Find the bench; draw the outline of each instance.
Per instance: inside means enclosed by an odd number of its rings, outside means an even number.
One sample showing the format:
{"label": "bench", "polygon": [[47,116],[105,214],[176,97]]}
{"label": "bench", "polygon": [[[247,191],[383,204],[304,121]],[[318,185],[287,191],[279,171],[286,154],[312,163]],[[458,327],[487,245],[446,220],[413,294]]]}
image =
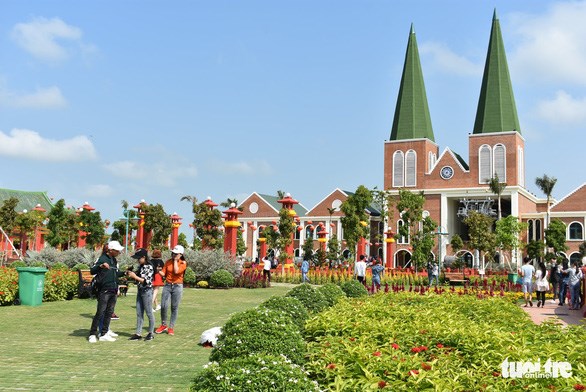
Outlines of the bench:
{"label": "bench", "polygon": [[92,296],[91,284],[93,276],[89,270],[78,270],[79,281],[78,288],[78,297],[82,299],[86,295],[91,298]]}
{"label": "bench", "polygon": [[464,277],[464,273],[460,272],[445,272],[444,275],[444,279],[448,280],[450,285],[462,284],[462,285],[466,283],[469,279]]}

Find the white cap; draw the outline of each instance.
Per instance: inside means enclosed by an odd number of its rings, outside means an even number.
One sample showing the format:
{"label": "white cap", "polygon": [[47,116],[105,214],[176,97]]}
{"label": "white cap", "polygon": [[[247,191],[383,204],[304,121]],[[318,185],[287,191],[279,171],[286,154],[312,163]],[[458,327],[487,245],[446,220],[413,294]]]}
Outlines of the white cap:
{"label": "white cap", "polygon": [[117,241],[110,241],[108,244],[108,249],[119,251],[121,251],[125,248]]}
{"label": "white cap", "polygon": [[179,254],[184,254],[184,247],[180,245],[176,245],[171,251],[172,253]]}

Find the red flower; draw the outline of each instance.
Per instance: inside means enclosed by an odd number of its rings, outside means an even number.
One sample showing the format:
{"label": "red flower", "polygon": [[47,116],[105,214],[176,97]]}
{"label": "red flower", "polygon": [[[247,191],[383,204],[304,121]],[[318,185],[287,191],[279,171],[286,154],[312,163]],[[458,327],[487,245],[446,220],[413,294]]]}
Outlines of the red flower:
{"label": "red flower", "polygon": [[585,386],[581,384],[577,384],[575,385],[574,386],[574,390],[586,390],[586,386]]}
{"label": "red flower", "polygon": [[394,349],[399,349],[400,347],[398,344],[394,343],[390,346]]}
{"label": "red flower", "polygon": [[442,348],[444,347],[443,344],[439,343],[435,345],[437,346],[436,347],[441,349]]}
{"label": "red flower", "polygon": [[500,377],[501,375],[501,373],[496,371],[493,371],[492,374],[494,377]]}
{"label": "red flower", "polygon": [[352,337],[348,339],[353,342],[357,339],[356,338]]}
{"label": "red flower", "polygon": [[419,347],[413,347],[411,350],[412,353],[419,353],[421,351]]}
{"label": "red flower", "polygon": [[335,369],[336,367],[337,366],[333,363],[331,363],[327,365],[326,368],[329,369]]}
{"label": "red flower", "polygon": [[387,384],[385,381],[382,380],[378,382],[378,388],[381,389],[385,388]]}
{"label": "red flower", "polygon": [[378,357],[379,357],[383,354],[379,351],[376,351],[375,353],[374,351],[372,355]]}
{"label": "red flower", "polygon": [[418,372],[420,371],[413,369],[411,370],[410,370],[408,375],[413,376],[415,376],[420,373]]}
{"label": "red flower", "polygon": [[432,367],[430,367],[432,366],[426,363],[424,361],[421,366],[422,366],[422,369],[428,371],[429,369],[430,371]]}
{"label": "red flower", "polygon": [[427,351],[428,349],[428,347],[426,346],[421,346],[419,347],[421,351]]}
{"label": "red flower", "polygon": [[421,334],[425,334],[429,331],[425,330],[420,330],[419,333]]}

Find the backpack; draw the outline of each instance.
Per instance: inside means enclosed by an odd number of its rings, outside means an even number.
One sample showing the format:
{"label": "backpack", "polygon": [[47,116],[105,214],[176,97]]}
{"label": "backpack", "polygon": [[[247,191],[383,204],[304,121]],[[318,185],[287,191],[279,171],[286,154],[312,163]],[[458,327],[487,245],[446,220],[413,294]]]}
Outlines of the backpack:
{"label": "backpack", "polygon": [[101,290],[103,277],[101,273],[99,271],[97,274],[93,276],[91,283],[91,296],[96,297],[98,296]]}

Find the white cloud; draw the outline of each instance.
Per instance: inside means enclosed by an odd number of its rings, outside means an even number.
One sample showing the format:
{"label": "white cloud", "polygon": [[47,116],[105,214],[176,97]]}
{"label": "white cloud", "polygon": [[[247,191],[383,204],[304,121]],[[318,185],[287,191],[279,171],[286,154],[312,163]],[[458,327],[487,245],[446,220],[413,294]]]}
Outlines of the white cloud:
{"label": "white cloud", "polygon": [[271,167],[269,163],[264,160],[259,160],[247,162],[245,161],[230,163],[216,160],[216,161],[211,162],[210,166],[214,172],[221,174],[230,175],[236,174],[245,175],[254,175],[258,174],[263,175],[268,175],[273,173],[273,169]]}
{"label": "white cloud", "polygon": [[572,1],[570,2],[554,2],[544,15],[513,14],[511,18],[511,27],[519,41],[513,50],[509,61],[512,69],[516,70],[515,74],[529,81],[550,82],[565,82],[586,85],[586,38],[586,22],[586,1]]}
{"label": "white cloud", "polygon": [[96,158],[96,152],[92,143],[86,136],[77,136],[70,139],[59,140],[55,140],[44,138],[37,132],[25,129],[12,129],[8,135],[0,130],[0,155],[43,161],[63,162],[70,161],[81,161],[92,160]]}
{"label": "white cloud", "polygon": [[91,197],[94,198],[103,198],[111,196],[114,194],[114,190],[111,185],[99,184],[94,184],[96,185],[91,185],[86,188],[85,191],[85,196]]}
{"label": "white cloud", "polygon": [[28,23],[22,23],[16,24],[12,30],[12,39],[25,50],[35,57],[42,60],[52,62],[61,62],[69,57],[68,51],[64,44],[64,41],[75,42],[82,51],[94,50],[93,46],[82,43],[82,31],[77,27],[66,24],[65,22],[58,18],[49,19],[41,17],[37,17]]}
{"label": "white cloud", "polygon": [[172,165],[166,162],[158,162],[149,164],[132,161],[122,161],[104,165],[104,168],[113,175],[124,179],[140,181],[159,186],[173,186],[187,178],[193,178],[197,176],[197,171],[196,167],[190,164],[181,163],[176,160]]}
{"label": "white cloud", "polygon": [[35,92],[31,93],[20,94],[3,89],[0,87],[0,106],[20,108],[48,108],[46,109],[62,108],[67,106],[67,102],[65,98],[58,87],[53,86],[48,88],[38,88]]}
{"label": "white cloud", "polygon": [[558,91],[554,99],[539,102],[537,106],[537,115],[543,119],[553,124],[576,125],[584,123],[586,120],[586,98],[577,99],[564,91]]}
{"label": "white cloud", "polygon": [[483,69],[483,64],[476,64],[466,58],[455,53],[445,45],[441,43],[431,42],[426,42],[419,45],[419,50],[422,56],[430,56],[433,65],[442,71],[458,75],[473,76],[482,75]]}

